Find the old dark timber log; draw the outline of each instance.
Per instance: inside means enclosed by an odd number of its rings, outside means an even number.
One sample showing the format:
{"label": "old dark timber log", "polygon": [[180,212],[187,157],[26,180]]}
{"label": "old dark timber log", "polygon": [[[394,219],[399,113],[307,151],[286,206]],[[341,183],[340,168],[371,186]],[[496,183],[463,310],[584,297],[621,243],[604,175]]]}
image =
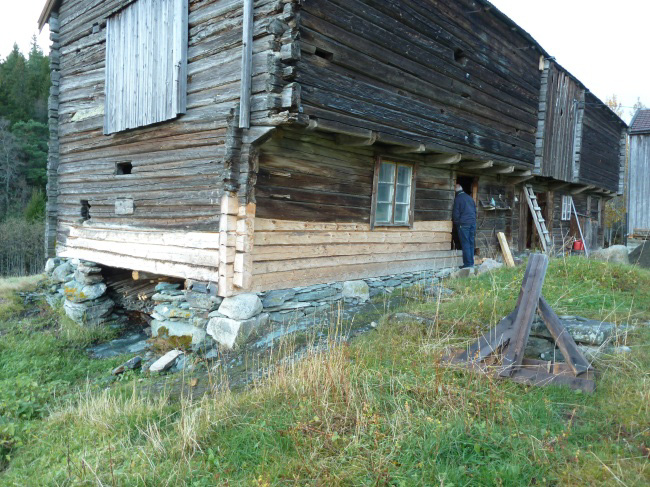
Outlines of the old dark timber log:
{"label": "old dark timber log", "polygon": [[302,6],[300,27],[303,55],[298,63],[297,79],[302,85],[302,100],[305,113],[311,116],[350,123],[356,126],[407,137],[426,144],[430,142],[446,147],[449,152],[459,152],[511,163],[521,167],[529,167],[533,164],[540,82],[539,59],[542,52],[498,18],[468,1],[438,1],[423,3],[414,1],[332,0],[306,0]]}

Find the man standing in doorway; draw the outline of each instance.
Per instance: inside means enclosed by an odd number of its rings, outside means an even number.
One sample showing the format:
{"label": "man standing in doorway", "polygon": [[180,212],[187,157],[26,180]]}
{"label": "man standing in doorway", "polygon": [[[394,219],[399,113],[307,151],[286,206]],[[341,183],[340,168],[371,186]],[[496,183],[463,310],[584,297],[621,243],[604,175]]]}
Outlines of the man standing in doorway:
{"label": "man standing in doorway", "polygon": [[452,219],[457,228],[462,249],[463,263],[462,268],[470,268],[474,267],[474,257],[475,241],[476,221],[477,215],[476,210],[476,206],[472,197],[463,191],[462,186],[457,183],[455,188],[456,194],[453,208]]}

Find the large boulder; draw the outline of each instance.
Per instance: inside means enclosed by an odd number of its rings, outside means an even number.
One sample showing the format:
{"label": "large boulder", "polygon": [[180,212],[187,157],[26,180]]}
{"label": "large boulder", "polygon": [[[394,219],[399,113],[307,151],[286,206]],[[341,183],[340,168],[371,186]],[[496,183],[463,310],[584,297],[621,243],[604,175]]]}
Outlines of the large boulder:
{"label": "large boulder", "polygon": [[104,295],[107,289],[107,285],[103,283],[89,284],[85,284],[75,281],[70,281],[65,283],[64,288],[64,294],[69,301],[76,303],[82,303],[88,301],[92,301],[97,299]]}
{"label": "large boulder", "polygon": [[193,349],[198,349],[205,343],[206,337],[206,331],[202,329],[185,322],[168,320],[164,321],[154,319],[151,323],[151,327],[152,337],[165,337],[163,338],[173,337],[184,338],[187,346],[191,345]]}
{"label": "large boulder", "polygon": [[75,271],[73,267],[69,262],[64,262],[57,266],[52,272],[51,277],[53,281],[61,283],[66,282],[71,274]]}
{"label": "large boulder", "polygon": [[256,294],[248,293],[225,298],[218,309],[219,313],[233,320],[247,320],[260,313],[263,308],[262,302]]}
{"label": "large boulder", "polygon": [[493,271],[502,267],[503,267],[503,263],[501,263],[493,259],[485,259],[481,264],[476,270],[476,274],[479,275],[488,272]]}
{"label": "large boulder", "polygon": [[361,280],[357,280],[353,281],[345,281],[343,284],[342,293],[342,297],[346,300],[357,300],[360,302],[367,302],[370,298],[370,289],[368,285],[365,281]]}
{"label": "large boulder", "polygon": [[216,317],[211,319],[207,326],[207,333],[218,343],[226,348],[231,349],[246,342],[251,335],[260,328],[266,326],[269,322],[269,314],[265,313],[246,320],[236,320],[228,318]]}
{"label": "large boulder", "polygon": [[114,303],[109,297],[94,301],[89,301],[78,303],[65,299],[64,304],[64,310],[67,316],[74,321],[81,324],[94,325],[103,323],[113,310]]}
{"label": "large boulder", "polygon": [[54,270],[54,269],[60,265],[61,265],[62,261],[60,258],[56,257],[52,258],[48,258],[46,262],[44,270],[46,274],[51,275]]}
{"label": "large boulder", "polygon": [[629,264],[629,255],[627,247],[623,245],[615,245],[610,247],[596,250],[591,253],[591,258],[598,260],[615,263]]}

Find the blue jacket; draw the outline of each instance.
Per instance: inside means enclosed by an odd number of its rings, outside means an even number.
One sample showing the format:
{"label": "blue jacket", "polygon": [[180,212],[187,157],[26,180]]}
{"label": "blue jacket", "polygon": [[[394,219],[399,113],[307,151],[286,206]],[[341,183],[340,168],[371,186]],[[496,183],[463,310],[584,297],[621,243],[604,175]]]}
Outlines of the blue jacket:
{"label": "blue jacket", "polygon": [[476,224],[477,215],[475,202],[466,192],[461,191],[456,193],[456,195],[453,207],[452,220],[456,225],[463,225]]}

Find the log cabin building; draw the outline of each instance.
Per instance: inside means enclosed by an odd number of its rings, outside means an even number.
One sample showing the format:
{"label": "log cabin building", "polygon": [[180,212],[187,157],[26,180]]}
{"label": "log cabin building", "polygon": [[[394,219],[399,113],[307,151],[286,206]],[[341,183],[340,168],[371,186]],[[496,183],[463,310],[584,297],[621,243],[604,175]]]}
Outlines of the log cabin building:
{"label": "log cabin building", "polygon": [[211,283],[219,297],[459,266],[460,254],[454,247],[451,217],[455,181],[459,181],[478,204],[477,245],[480,256],[498,252],[497,232],[504,232],[514,250],[535,248],[538,237],[522,190],[526,183],[534,186],[557,248],[578,230],[568,204],[573,199],[583,231],[594,246],[602,241],[602,201],[622,191],[626,125],[559,64],[530,36],[486,0],[47,0],[39,25],[49,24],[52,42],[51,63],[53,85],[49,105],[51,137],[48,168],[47,249],[50,255],[82,259],[107,266]]}

